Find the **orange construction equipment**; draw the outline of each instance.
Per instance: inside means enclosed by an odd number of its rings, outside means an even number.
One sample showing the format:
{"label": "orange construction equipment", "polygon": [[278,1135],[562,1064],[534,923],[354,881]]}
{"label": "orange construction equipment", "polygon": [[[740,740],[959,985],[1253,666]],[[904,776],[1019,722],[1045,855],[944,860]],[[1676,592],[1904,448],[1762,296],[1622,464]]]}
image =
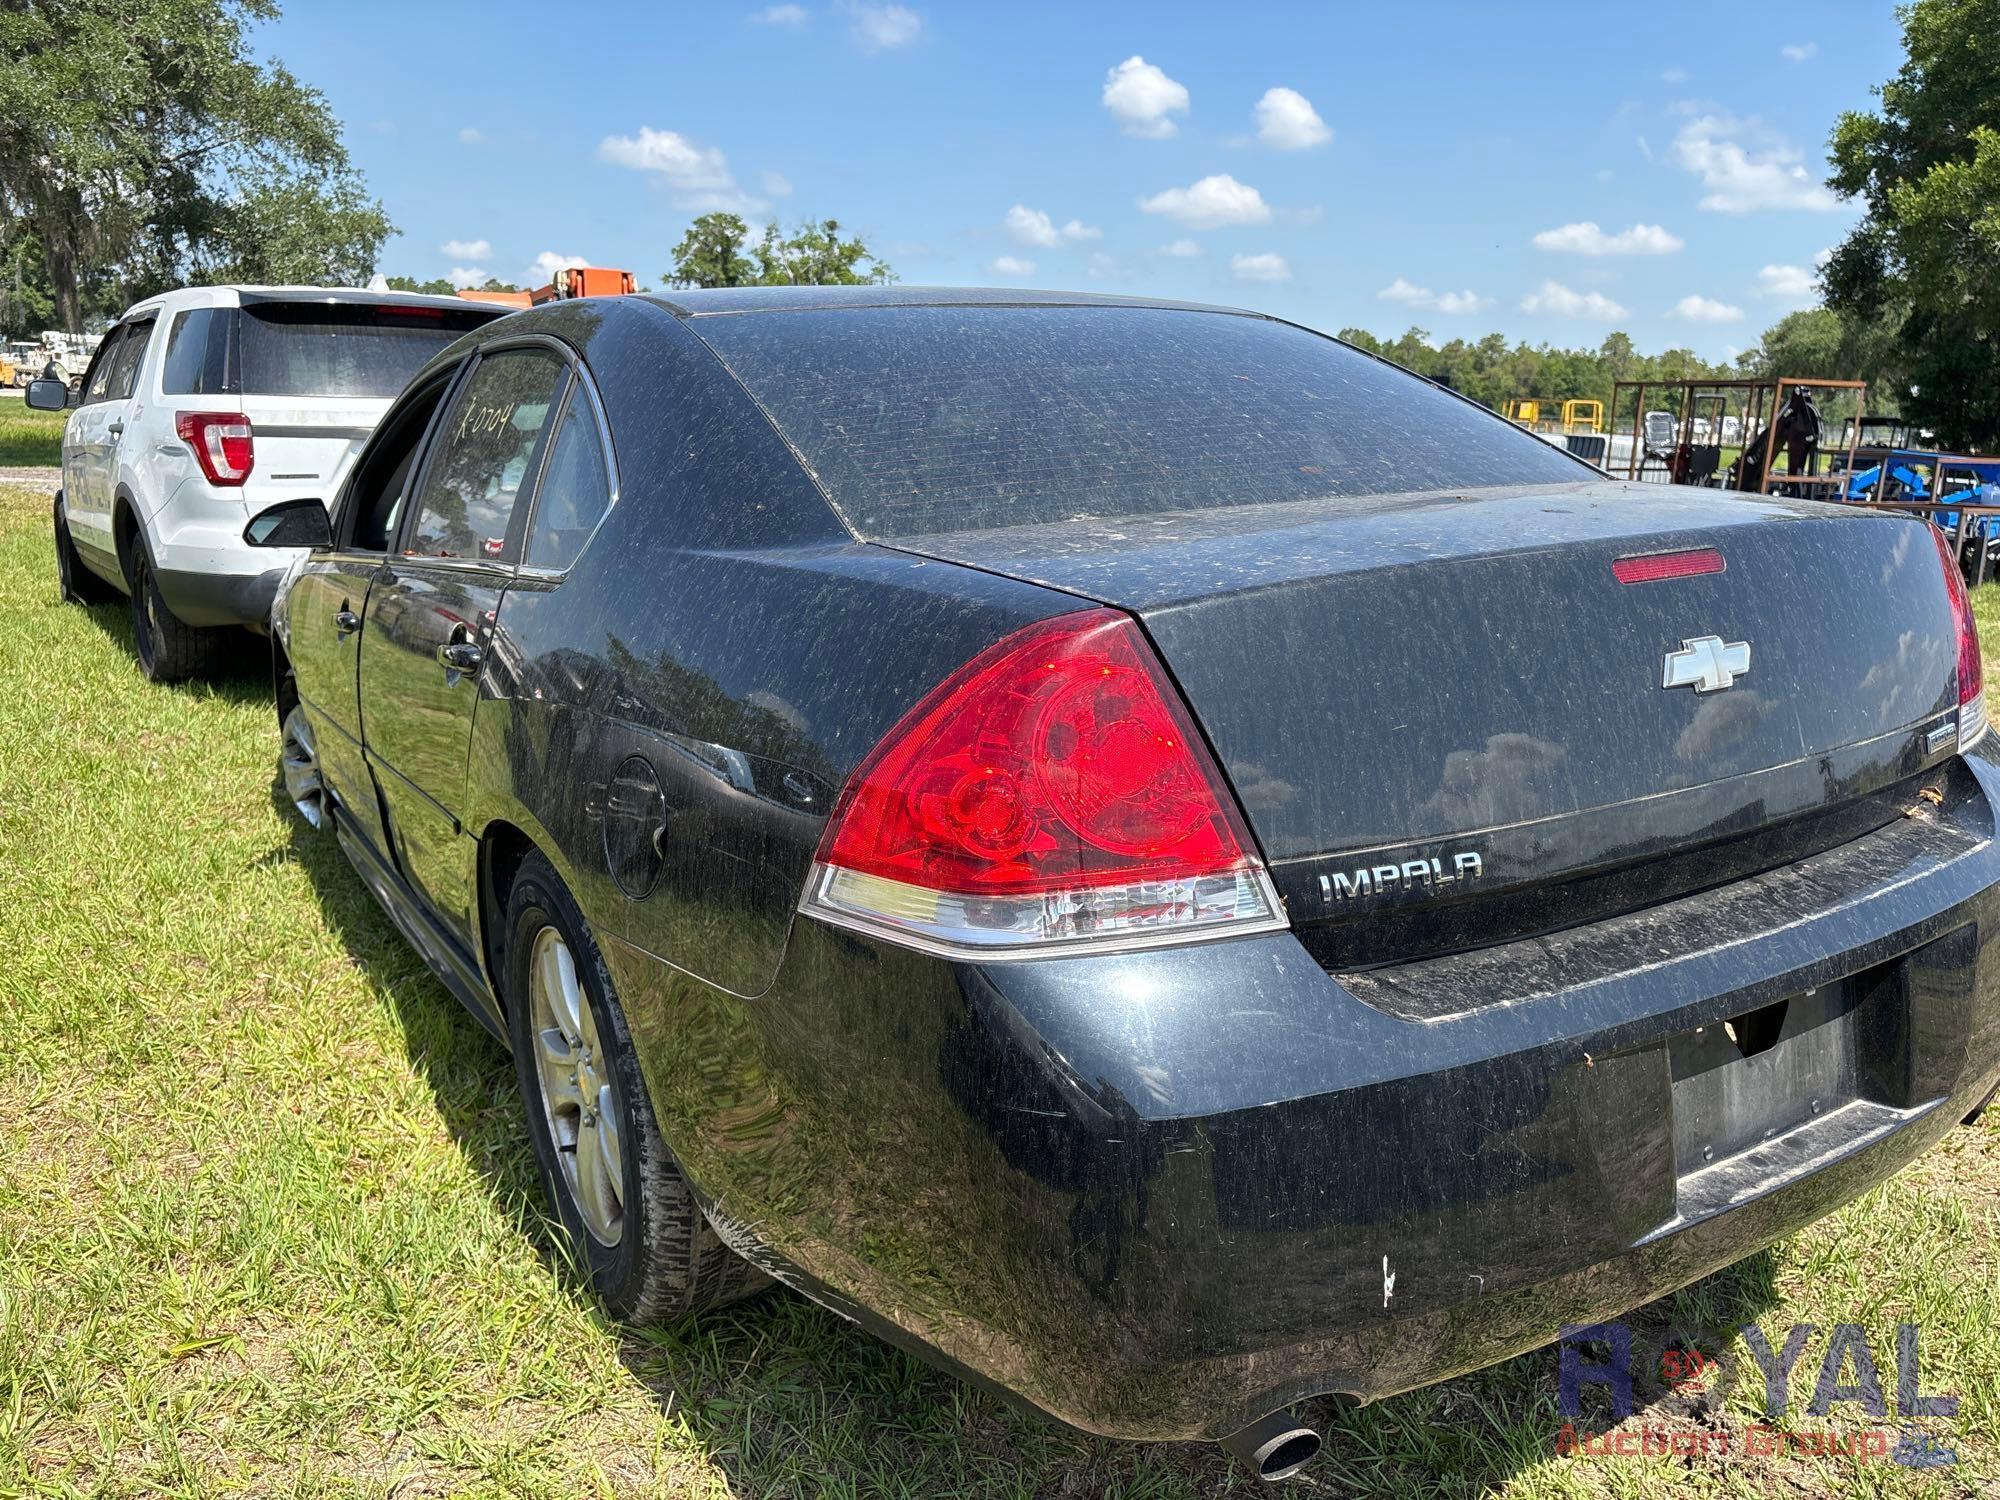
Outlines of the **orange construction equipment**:
{"label": "orange construction equipment", "polygon": [[636,289],[635,277],[631,271],[594,267],[568,267],[557,272],[551,283],[531,291],[500,292],[496,291],[462,290],[457,294],[465,300],[517,308],[523,308],[571,298],[632,294]]}

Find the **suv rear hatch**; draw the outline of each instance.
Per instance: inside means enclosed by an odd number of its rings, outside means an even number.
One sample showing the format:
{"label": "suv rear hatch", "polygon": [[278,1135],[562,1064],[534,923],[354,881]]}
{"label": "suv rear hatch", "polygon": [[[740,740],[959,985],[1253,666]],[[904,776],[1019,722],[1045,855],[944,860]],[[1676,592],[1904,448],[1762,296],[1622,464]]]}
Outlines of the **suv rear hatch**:
{"label": "suv rear hatch", "polygon": [[311,300],[272,294],[244,293],[241,308],[193,309],[174,328],[162,380],[172,404],[189,409],[226,406],[251,418],[256,462],[244,501],[251,508],[286,494],[316,494],[329,498],[386,409],[413,373],[448,343],[497,316],[495,310],[467,304],[463,309],[435,302],[403,304],[373,300]]}
{"label": "suv rear hatch", "polygon": [[[1140,616],[1233,781],[1293,919],[1330,964],[1377,963],[1569,925],[1765,869],[1881,826],[1916,794],[1908,780],[1956,750],[1957,629],[1937,550],[1921,521],[1830,506],[1600,483],[1486,495],[1351,498],[904,538],[899,547],[1118,605]],[[1691,552],[1709,572],[1624,583],[1615,561]],[[1673,656],[1697,680],[1667,687]]]}

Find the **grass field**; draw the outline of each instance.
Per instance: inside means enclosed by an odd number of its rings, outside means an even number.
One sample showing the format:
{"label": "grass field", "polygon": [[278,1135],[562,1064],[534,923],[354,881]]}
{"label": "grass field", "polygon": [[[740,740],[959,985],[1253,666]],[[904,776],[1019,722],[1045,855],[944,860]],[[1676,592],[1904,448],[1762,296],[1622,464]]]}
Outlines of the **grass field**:
{"label": "grass field", "polygon": [[60,441],[66,414],[31,410],[20,400],[9,398],[0,401],[0,467],[55,466],[60,463]]}
{"label": "grass field", "polygon": [[[44,492],[0,485],[0,1008],[7,1026],[0,1130],[0,1494],[1066,1496],[1190,1497],[1261,1491],[1206,1447],[1132,1447],[1080,1438],[977,1395],[786,1292],[656,1334],[610,1327],[555,1252],[541,1215],[509,1064],[396,935],[328,841],[305,834],[273,805],[274,726],[255,659],[218,685],[157,689],[138,676],[123,611],[56,602]],[[1834,1459],[1557,1459],[1556,1360],[1547,1352],[1357,1412],[1318,1407],[1329,1450],[1290,1493],[1565,1497],[1988,1494],[2000,1483],[2000,1120],[1988,1120],[1815,1228],[1635,1316],[1641,1326],[1761,1324],[1776,1344],[1793,1322],[1865,1324],[1877,1351],[1891,1351],[1898,1319],[1922,1321],[1926,1390],[1959,1393],[1958,1419],[1934,1425],[1961,1463],[1928,1473]],[[1989,648],[2000,647],[2000,587],[1980,599]],[[1755,1382],[1742,1382],[1730,1412],[1752,1416]]]}

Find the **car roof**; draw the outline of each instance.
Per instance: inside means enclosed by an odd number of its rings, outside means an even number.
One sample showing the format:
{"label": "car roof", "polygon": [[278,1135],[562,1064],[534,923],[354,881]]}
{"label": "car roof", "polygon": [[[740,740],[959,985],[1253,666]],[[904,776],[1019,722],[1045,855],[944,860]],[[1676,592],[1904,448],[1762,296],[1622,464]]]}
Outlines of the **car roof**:
{"label": "car roof", "polygon": [[1130,307],[1205,312],[1257,317],[1264,315],[1237,308],[1168,299],[1014,288],[891,286],[752,287],[686,290],[639,294],[644,299],[680,318],[838,308],[935,306],[1050,307]]}

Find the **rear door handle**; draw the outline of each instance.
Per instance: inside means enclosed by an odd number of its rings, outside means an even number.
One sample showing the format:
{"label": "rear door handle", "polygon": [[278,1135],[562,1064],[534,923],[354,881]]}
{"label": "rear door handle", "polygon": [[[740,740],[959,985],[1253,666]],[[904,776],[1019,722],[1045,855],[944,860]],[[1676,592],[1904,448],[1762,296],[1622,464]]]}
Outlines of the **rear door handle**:
{"label": "rear door handle", "polygon": [[339,637],[343,638],[359,630],[362,624],[362,618],[350,609],[343,607],[334,613],[333,619]]}
{"label": "rear door handle", "polygon": [[109,425],[107,430],[110,436],[115,437],[121,436],[126,425],[121,421],[113,421]]}

